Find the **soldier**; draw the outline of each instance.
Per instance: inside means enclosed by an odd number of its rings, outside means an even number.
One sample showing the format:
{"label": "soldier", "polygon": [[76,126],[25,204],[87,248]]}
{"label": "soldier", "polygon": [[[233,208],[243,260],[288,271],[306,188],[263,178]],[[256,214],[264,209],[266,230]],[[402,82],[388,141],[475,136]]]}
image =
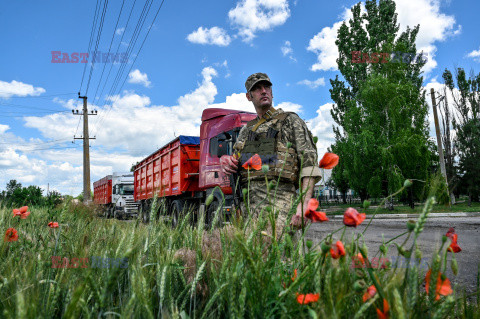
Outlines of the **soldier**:
{"label": "soldier", "polygon": [[[303,201],[299,203],[290,223],[294,228],[299,228],[302,223],[302,205],[304,211],[308,206],[308,202],[312,196],[314,185],[321,178],[320,170],[317,165],[317,150],[311,133],[302,119],[295,113],[273,108],[272,84],[268,76],[263,73],[255,73],[247,78],[245,85],[247,91],[246,98],[253,103],[257,114],[257,118],[249,122],[241,130],[233,149],[241,154],[239,160],[234,156],[222,156],[221,163],[223,172],[227,175],[234,173],[239,169],[244,181],[249,177],[250,210],[257,214],[270,202],[274,205],[279,217],[277,223],[282,229],[287,223],[287,215],[296,197],[296,191],[301,184],[302,189],[307,191]],[[267,176],[269,181],[277,181],[280,176],[280,181],[270,193],[270,200],[267,195],[267,188],[265,180],[265,172],[253,170],[248,171],[241,166],[254,154],[259,154],[264,165],[269,165]]]}

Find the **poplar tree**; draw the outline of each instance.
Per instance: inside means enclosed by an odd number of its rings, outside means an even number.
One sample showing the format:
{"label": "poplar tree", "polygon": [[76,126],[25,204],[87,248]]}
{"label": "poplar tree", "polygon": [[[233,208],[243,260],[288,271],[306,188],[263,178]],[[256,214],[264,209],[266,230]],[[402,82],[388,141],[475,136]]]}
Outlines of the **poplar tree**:
{"label": "poplar tree", "polygon": [[456,152],[458,156],[458,173],[461,187],[463,192],[469,194],[469,201],[480,202],[480,166],[478,163],[480,155],[480,72],[477,76],[472,72],[468,78],[463,68],[457,68],[455,71],[455,82],[454,77],[450,71],[446,69],[443,74],[443,78],[448,91],[453,98],[453,104],[456,111],[452,120],[453,128],[456,134],[454,141]]}
{"label": "poplar tree", "polygon": [[[400,188],[406,178],[425,180],[431,163],[431,153],[429,149],[426,95],[422,85],[421,69],[426,62],[423,54],[417,53],[415,42],[420,26],[408,27],[400,35],[395,3],[391,0],[366,1],[364,11],[360,2],[351,9],[352,18],[342,24],[338,31],[336,43],[339,53],[337,63],[341,75],[330,80],[331,86],[330,92],[334,105],[331,111],[334,122],[335,143],[330,148],[338,154],[344,163],[341,170],[334,170],[332,176],[334,183],[341,182],[346,176],[350,187],[357,192],[361,198],[385,196],[391,194]],[[410,191],[410,198],[419,197],[423,188],[421,184],[415,182]]]}

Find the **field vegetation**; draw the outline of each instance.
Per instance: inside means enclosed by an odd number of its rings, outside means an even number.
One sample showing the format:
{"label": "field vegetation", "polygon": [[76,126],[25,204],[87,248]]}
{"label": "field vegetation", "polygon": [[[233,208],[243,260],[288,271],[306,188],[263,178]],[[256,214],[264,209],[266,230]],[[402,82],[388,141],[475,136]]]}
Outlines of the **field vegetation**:
{"label": "field vegetation", "polygon": [[[480,318],[480,305],[478,295],[466,296],[454,290],[449,279],[444,274],[448,266],[456,273],[455,253],[462,253],[455,232],[447,233],[440,248],[430,261],[428,273],[413,262],[422,255],[416,246],[416,238],[421,233],[435,202],[434,196],[428,198],[417,220],[406,225],[403,235],[393,241],[385,242],[378,252],[369,250],[363,241],[361,231],[351,238],[343,236],[345,228],[368,222],[368,217],[354,209],[346,209],[343,226],[316,245],[303,239],[301,230],[295,234],[275,228],[275,211],[267,204],[258,219],[233,219],[227,226],[206,230],[202,215],[193,226],[190,222],[192,211],[186,211],[183,220],[174,228],[163,215],[168,214],[160,200],[160,216],[154,216],[148,225],[139,220],[121,221],[97,217],[91,207],[67,202],[54,208],[37,206],[15,210],[3,207],[0,211],[0,223],[5,236],[0,245],[0,317],[8,318],[224,318]],[[409,267],[401,269],[387,261],[377,265],[369,264],[372,257],[385,258],[389,249],[413,259]],[[319,223],[325,217],[317,210],[318,202],[312,200],[304,214]],[[413,245],[405,246],[408,238],[413,238]]]}

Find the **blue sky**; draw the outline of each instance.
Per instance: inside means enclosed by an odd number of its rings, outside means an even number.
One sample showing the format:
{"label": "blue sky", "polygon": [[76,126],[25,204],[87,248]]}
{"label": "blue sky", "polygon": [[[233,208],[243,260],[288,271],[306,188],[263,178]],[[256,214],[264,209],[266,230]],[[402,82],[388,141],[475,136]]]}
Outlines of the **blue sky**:
{"label": "blue sky", "polygon": [[[220,1],[165,1],[153,26],[152,21],[162,1],[154,0],[138,35],[138,39],[116,90],[110,91],[120,64],[114,64],[102,95],[100,95],[111,64],[107,62],[101,84],[100,78],[104,64],[96,63],[86,92],[91,64],[87,64],[84,81],[80,90],[85,63],[51,63],[53,50],[67,53],[88,52],[88,47],[97,1],[1,1],[0,6],[0,26],[2,42],[0,78],[0,190],[11,179],[16,179],[24,185],[34,184],[46,189],[47,185],[65,194],[77,195],[82,190],[82,149],[80,140],[72,143],[74,134],[81,136],[80,116],[71,115],[71,109],[80,107],[77,91],[88,95],[89,109],[98,110],[98,116],[90,116],[90,135],[98,138],[91,143],[91,182],[113,172],[129,170],[130,166],[179,134],[198,135],[201,112],[208,107],[221,107],[254,111],[245,98],[244,81],[253,72],[267,72],[273,83],[274,102],[277,107],[298,112],[319,139],[317,146],[321,156],[333,141],[329,79],[338,74],[335,64],[337,51],[334,43],[337,29],[343,20],[348,18],[349,8],[358,1],[256,0]],[[425,88],[440,88],[441,74],[445,68],[462,67],[479,72],[480,42],[478,35],[480,5],[477,1],[398,0],[396,4],[401,31],[408,25],[421,24],[416,48],[428,53],[428,62],[424,68]],[[134,0],[109,0],[97,50],[107,53],[113,35],[112,51],[126,52],[146,1],[137,0],[132,10]],[[150,33],[136,61],[132,64],[149,27]],[[124,8],[115,28],[123,2]],[[93,35],[96,40],[99,23]],[[105,2],[98,0],[102,9]]]}

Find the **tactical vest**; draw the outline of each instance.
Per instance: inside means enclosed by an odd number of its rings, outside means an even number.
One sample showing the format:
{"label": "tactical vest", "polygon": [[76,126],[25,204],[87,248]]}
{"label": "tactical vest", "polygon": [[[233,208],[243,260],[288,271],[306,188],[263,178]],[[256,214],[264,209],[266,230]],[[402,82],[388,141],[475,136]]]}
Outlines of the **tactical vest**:
{"label": "tactical vest", "polygon": [[[271,127],[266,132],[258,133],[256,131],[259,125],[266,121],[262,119],[251,121],[247,123],[248,135],[241,153],[240,162],[241,166],[251,157],[257,153],[262,159],[262,165],[269,164],[269,170],[266,175],[269,180],[281,178],[281,181],[297,183],[299,167],[297,154],[294,148],[287,148],[281,141],[282,136],[281,129],[287,116],[293,112],[284,112],[270,117],[272,122],[275,121]],[[249,174],[246,168],[240,167],[240,174],[245,182],[249,176],[251,180],[265,180],[265,173],[260,170],[256,170],[250,169]]]}

